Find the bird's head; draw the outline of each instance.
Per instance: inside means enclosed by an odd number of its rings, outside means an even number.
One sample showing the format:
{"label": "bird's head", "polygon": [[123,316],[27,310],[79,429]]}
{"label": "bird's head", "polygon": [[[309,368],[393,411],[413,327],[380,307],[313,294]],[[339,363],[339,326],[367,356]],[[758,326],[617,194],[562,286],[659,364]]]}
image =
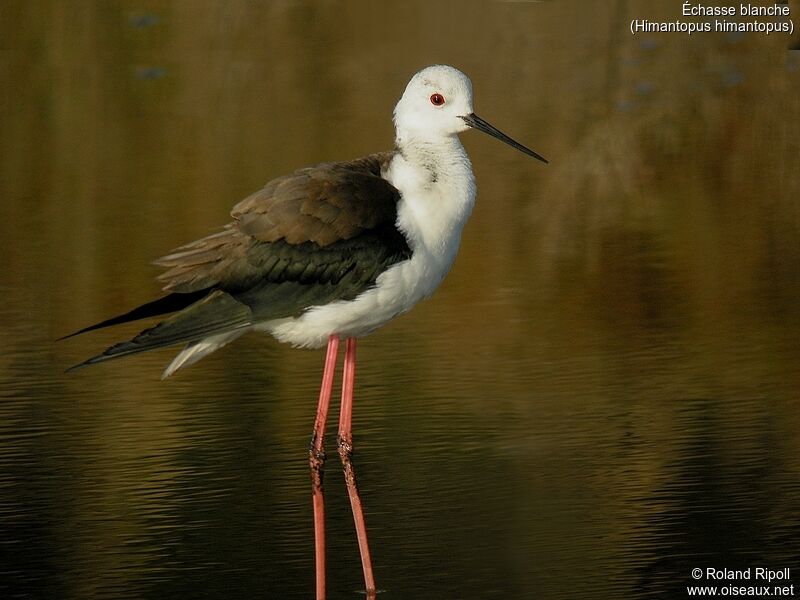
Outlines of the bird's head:
{"label": "bird's head", "polygon": [[395,123],[398,129],[428,136],[447,136],[466,130],[468,126],[461,117],[472,113],[472,85],[470,79],[457,69],[444,65],[434,65],[421,70],[412,77],[394,111]]}
{"label": "bird's head", "polygon": [[394,111],[394,120],[397,131],[416,138],[433,139],[451,136],[471,128],[475,128],[488,134],[537,159],[547,162],[544,158],[507,136],[473,113],[472,83],[466,75],[453,67],[445,65],[434,65],[421,70],[412,77]]}

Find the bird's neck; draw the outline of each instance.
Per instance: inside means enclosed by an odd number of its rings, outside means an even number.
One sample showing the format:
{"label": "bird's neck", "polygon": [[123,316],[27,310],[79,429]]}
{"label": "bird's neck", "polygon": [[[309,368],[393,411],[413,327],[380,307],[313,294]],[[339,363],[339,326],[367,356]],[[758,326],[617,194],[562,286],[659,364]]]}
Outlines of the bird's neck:
{"label": "bird's neck", "polygon": [[433,187],[438,183],[465,177],[471,178],[472,174],[470,162],[464,149],[457,135],[435,136],[428,135],[424,132],[410,132],[398,129],[396,139],[397,151],[405,162],[418,173],[419,177],[418,185],[423,188]]}
{"label": "bird's neck", "polygon": [[422,135],[409,135],[399,130],[396,138],[397,151],[386,172],[386,178],[402,193],[398,209],[398,223],[414,248],[425,248],[447,260],[452,260],[463,227],[472,210],[475,198],[475,184],[470,162],[457,136],[426,137]]}

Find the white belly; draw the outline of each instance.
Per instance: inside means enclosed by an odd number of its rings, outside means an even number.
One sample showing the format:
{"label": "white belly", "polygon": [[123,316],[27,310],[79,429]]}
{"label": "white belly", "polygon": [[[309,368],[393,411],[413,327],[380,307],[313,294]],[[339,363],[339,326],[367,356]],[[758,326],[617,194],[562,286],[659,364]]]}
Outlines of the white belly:
{"label": "white belly", "polygon": [[411,309],[416,303],[432,294],[440,284],[452,265],[455,253],[448,257],[435,257],[418,250],[410,259],[394,265],[378,277],[375,286],[350,301],[339,301],[326,305],[311,308],[298,317],[270,321],[256,326],[257,330],[267,330],[279,340],[300,347],[316,348],[325,345],[330,335],[336,334],[342,337],[359,337],[368,334],[397,316]]}

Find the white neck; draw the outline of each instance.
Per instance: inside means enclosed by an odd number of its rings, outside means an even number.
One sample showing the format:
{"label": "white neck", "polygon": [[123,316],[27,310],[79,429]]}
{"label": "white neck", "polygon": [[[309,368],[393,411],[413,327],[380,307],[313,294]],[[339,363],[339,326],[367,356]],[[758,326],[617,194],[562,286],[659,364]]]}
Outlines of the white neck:
{"label": "white neck", "polygon": [[409,239],[414,251],[424,249],[446,261],[452,261],[457,250],[462,229],[474,205],[476,190],[470,162],[457,135],[437,136],[426,136],[416,131],[412,132],[398,130],[396,140],[398,151],[390,163],[385,176],[401,193],[401,200],[398,205],[398,224]]}
{"label": "white neck", "polygon": [[409,132],[398,130],[396,138],[396,145],[399,152],[410,163],[430,171],[436,176],[440,175],[447,176],[464,175],[467,170],[471,176],[471,165],[464,149],[457,135],[443,135],[430,136],[423,132]]}

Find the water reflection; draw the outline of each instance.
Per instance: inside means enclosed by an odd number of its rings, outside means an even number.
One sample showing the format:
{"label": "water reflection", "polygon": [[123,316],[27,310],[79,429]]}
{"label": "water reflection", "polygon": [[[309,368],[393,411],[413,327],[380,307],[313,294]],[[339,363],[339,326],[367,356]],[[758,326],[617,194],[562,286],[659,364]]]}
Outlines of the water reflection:
{"label": "water reflection", "polygon": [[[66,376],[61,370],[135,330],[122,328],[55,345],[54,338],[150,298],[156,291],[150,259],[223,223],[232,204],[274,176],[310,162],[356,156],[391,145],[391,108],[410,74],[428,62],[452,62],[473,76],[478,112],[552,160],[542,169],[491,140],[465,135],[480,187],[479,202],[452,275],[436,297],[362,344],[355,415],[356,455],[381,598],[680,598],[693,567],[795,566],[800,508],[798,429],[800,298],[800,175],[792,148],[800,133],[798,74],[782,40],[753,36],[629,37],[624,26],[629,18],[674,19],[674,5],[637,2],[438,4],[412,2],[396,8],[354,4],[211,2],[23,3],[5,8],[0,179],[0,292],[0,589],[4,598],[312,597],[313,539],[305,456],[322,358],[249,335],[169,382],[158,381],[170,350]],[[357,597],[362,584],[344,485],[333,467],[328,475],[330,597]]]}

